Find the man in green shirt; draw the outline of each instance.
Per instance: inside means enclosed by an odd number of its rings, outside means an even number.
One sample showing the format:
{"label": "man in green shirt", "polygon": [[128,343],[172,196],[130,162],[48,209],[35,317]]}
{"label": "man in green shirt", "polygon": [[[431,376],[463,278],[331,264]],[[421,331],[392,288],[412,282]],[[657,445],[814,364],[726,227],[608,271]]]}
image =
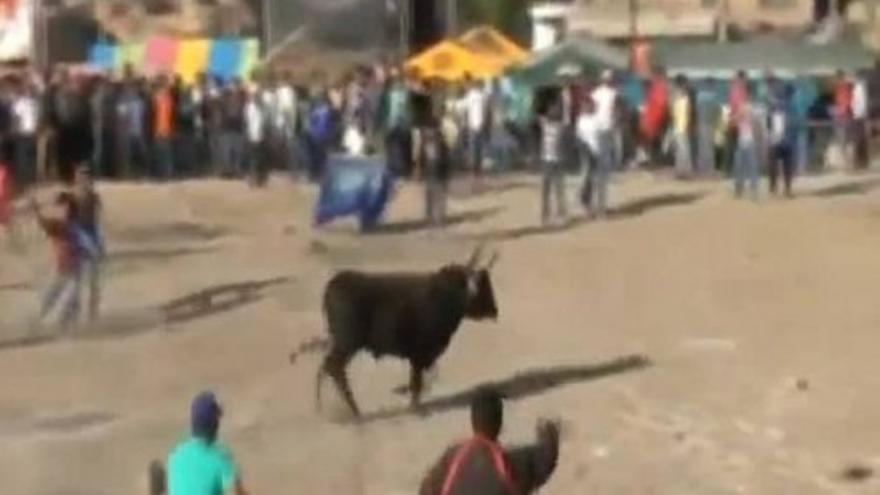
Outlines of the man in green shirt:
{"label": "man in green shirt", "polygon": [[178,443],[169,456],[167,464],[168,469],[167,482],[167,495],[246,495],[238,470],[227,447],[216,440],[222,411],[213,392],[201,392],[193,401],[191,409],[191,421],[192,435]]}

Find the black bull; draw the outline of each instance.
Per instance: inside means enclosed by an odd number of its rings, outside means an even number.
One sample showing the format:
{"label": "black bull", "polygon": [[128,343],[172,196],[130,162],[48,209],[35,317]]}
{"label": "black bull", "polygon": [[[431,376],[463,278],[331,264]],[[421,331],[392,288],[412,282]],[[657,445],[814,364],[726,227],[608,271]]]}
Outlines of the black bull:
{"label": "black bull", "polygon": [[299,350],[291,354],[292,363],[300,353],[316,350],[327,350],[316,380],[316,407],[321,408],[321,384],[325,374],[331,377],[354,415],[360,416],[345,370],[354,355],[364,348],[376,357],[395,356],[409,361],[411,368],[409,389],[413,408],[419,407],[423,384],[423,375],[444,352],[463,319],[497,319],[498,313],[490,272],[497,255],[485,266],[477,267],[478,250],[467,265],[448,265],[433,273],[370,274],[346,270],[337,274],[328,282],[324,293],[323,306],[329,338],[313,340],[302,345]]}

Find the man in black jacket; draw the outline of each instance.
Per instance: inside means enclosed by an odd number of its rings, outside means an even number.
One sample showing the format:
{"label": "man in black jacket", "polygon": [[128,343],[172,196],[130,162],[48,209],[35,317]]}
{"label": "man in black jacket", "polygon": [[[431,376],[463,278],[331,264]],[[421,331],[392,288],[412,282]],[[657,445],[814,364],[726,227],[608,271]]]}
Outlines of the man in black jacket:
{"label": "man in black jacket", "polygon": [[498,444],[498,436],[501,430],[503,412],[501,398],[495,390],[487,388],[476,393],[471,405],[471,417],[474,437],[450,447],[430,470],[421,485],[419,495],[523,495],[534,492],[548,481],[557,464],[559,443],[559,424],[555,422],[539,421],[537,428],[537,440],[534,445],[504,449]]}

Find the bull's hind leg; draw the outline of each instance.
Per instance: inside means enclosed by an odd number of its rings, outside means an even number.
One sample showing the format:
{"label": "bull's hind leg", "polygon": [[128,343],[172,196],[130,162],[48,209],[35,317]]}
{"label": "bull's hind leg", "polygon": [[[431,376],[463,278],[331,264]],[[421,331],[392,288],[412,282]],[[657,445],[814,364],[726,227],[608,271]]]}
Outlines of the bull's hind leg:
{"label": "bull's hind leg", "polygon": [[360,411],[354,399],[353,394],[347,376],[346,369],[355,352],[337,347],[333,347],[326,357],[321,370],[318,376],[318,393],[320,397],[320,383],[323,373],[330,375],[355,417],[360,417]]}

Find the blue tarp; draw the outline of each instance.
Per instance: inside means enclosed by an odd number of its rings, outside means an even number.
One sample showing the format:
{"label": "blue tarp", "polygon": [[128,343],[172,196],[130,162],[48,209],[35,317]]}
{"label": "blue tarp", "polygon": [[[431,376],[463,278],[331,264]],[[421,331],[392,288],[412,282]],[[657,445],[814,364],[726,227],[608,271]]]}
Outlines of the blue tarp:
{"label": "blue tarp", "polygon": [[320,226],[342,216],[357,215],[362,229],[369,229],[378,223],[392,194],[393,180],[383,161],[375,158],[365,158],[334,155],[330,157],[325,175],[321,185],[319,198],[315,210],[315,223]]}

